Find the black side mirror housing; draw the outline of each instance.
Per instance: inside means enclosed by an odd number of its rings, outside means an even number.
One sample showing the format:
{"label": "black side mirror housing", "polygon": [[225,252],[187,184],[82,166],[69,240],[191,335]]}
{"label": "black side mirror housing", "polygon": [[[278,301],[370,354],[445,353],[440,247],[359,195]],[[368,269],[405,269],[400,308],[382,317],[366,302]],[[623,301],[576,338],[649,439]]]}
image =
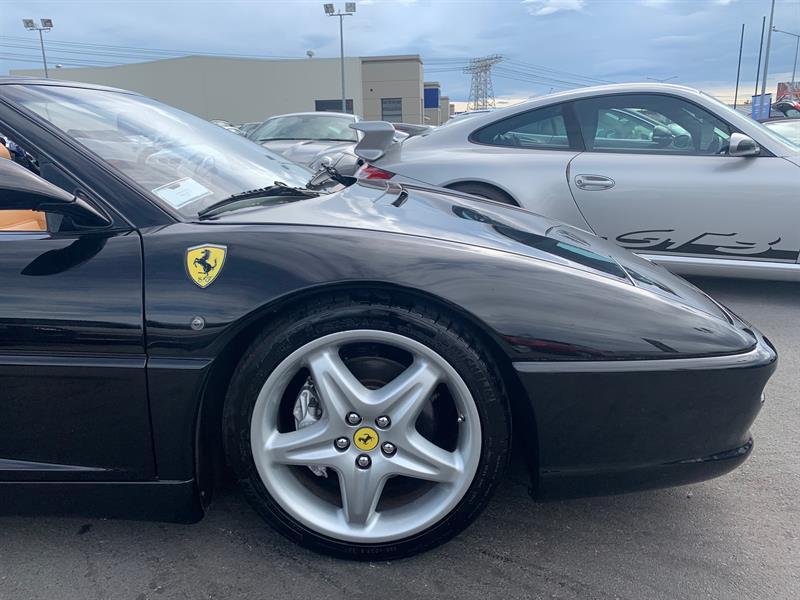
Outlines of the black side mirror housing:
{"label": "black side mirror housing", "polygon": [[111,222],[106,216],[82,199],[65,191],[41,178],[22,166],[10,160],[2,159],[0,163],[0,210],[29,210],[54,213],[70,216],[77,225],[86,226],[108,226]]}

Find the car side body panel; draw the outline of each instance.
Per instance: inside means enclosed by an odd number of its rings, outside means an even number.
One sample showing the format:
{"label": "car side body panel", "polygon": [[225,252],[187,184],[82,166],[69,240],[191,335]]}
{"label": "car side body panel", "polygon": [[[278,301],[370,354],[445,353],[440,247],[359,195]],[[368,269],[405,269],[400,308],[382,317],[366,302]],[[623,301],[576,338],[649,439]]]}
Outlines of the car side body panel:
{"label": "car side body panel", "polygon": [[507,193],[520,206],[538,213],[583,229],[591,229],[572,198],[567,181],[569,163],[579,152],[568,150],[529,150],[472,144],[465,147],[439,147],[426,143],[424,135],[406,141],[394,152],[376,162],[379,167],[398,174],[393,180],[400,182],[411,181],[417,184],[424,183],[444,187],[463,182],[476,182],[489,184]]}
{"label": "car side body panel", "polygon": [[[618,235],[643,230],[670,230],[676,239],[669,250],[651,250],[627,243],[623,245],[658,261],[681,274],[708,274],[800,280],[800,272],[796,267],[800,250],[800,236],[791,226],[800,216],[800,205],[795,201],[800,172],[791,168],[787,161],[798,164],[798,150],[766,134],[758,124],[745,116],[723,108],[711,97],[696,90],[680,86],[657,84],[623,84],[580,89],[551,95],[453,123],[390,148],[385,156],[375,162],[375,166],[398,174],[393,180],[423,182],[446,187],[454,182],[475,181],[493,185],[509,193],[520,206],[614,240]],[[566,115],[572,114],[574,102],[585,98],[610,97],[621,94],[642,94],[674,96],[722,117],[733,129],[753,138],[761,147],[760,157],[666,155],[586,151],[575,142],[572,150],[476,144],[474,134],[492,123],[551,105],[563,105]],[[696,236],[711,235],[734,238],[734,248],[717,252],[704,252],[690,243]],[[613,188],[584,190],[575,186],[575,176],[601,176],[612,181]],[[747,248],[768,247],[766,252],[747,252]],[[726,245],[722,240],[713,249]]]}

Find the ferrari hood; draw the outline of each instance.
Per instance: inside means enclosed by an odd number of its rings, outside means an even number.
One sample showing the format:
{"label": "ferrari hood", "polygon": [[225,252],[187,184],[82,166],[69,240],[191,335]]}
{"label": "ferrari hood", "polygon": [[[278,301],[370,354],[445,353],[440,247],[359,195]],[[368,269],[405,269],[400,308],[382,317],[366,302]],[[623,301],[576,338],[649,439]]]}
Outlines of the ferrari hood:
{"label": "ferrari hood", "polygon": [[221,214],[215,221],[225,223],[260,223],[332,226],[419,236],[475,246],[521,255],[621,281],[685,303],[714,316],[727,319],[726,313],[704,293],[667,270],[593,234],[521,209],[440,188],[362,180],[340,192],[294,202],[243,209]]}

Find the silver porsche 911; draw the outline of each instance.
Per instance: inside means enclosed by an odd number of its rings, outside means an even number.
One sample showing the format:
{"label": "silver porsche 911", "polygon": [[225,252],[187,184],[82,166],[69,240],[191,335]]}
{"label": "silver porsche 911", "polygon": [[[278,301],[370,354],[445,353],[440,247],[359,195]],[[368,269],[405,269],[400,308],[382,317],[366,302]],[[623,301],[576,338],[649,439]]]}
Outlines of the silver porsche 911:
{"label": "silver porsche 911", "polygon": [[361,123],[354,126],[366,134],[356,150],[368,163],[358,172],[361,178],[430,183],[517,205],[594,232],[680,273],[800,280],[800,147],[699,90],[663,84],[620,84],[563,92],[442,126],[398,143],[391,140],[389,123]]}

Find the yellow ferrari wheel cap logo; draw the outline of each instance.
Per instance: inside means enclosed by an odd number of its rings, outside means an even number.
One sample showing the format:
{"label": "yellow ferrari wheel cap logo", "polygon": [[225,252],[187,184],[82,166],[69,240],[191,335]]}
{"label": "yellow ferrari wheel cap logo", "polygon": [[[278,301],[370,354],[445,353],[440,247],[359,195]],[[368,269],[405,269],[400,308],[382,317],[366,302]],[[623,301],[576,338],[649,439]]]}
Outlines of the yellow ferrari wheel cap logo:
{"label": "yellow ferrari wheel cap logo", "polygon": [[371,451],[379,444],[379,438],[377,432],[373,429],[369,427],[362,427],[356,431],[353,438],[356,447],[363,451]]}
{"label": "yellow ferrari wheel cap logo", "polygon": [[226,246],[209,244],[205,244],[188,248],[186,252],[186,270],[191,280],[202,289],[208,286],[219,276],[224,264],[227,250]]}

